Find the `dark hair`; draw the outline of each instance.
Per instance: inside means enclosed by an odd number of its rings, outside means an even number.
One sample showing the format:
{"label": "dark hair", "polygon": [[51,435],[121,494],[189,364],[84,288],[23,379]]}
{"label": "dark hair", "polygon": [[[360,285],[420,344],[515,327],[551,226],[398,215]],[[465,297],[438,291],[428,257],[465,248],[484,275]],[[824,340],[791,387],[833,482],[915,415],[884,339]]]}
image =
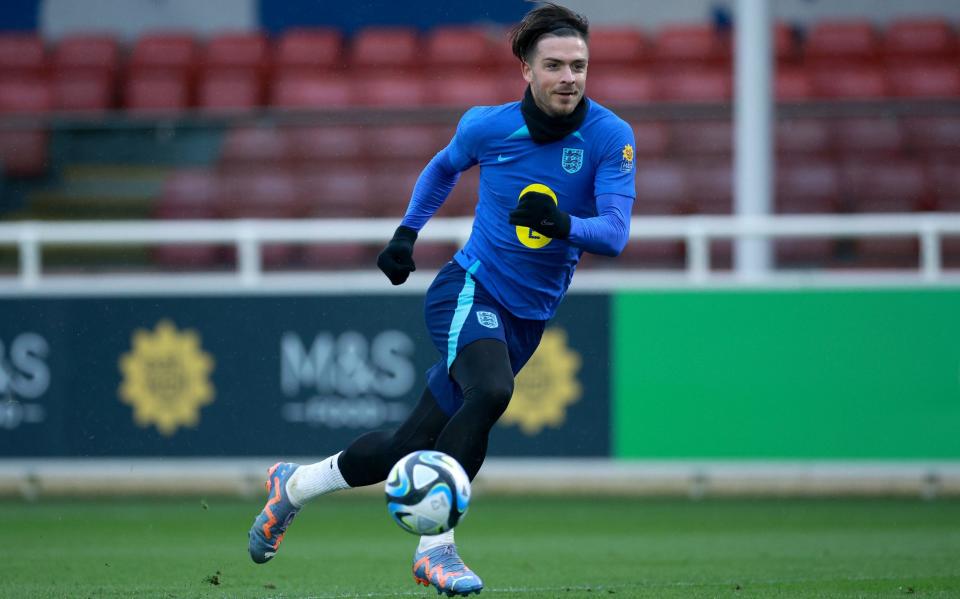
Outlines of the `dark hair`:
{"label": "dark hair", "polygon": [[527,62],[540,38],[546,35],[553,35],[561,37],[580,37],[587,43],[588,37],[589,24],[586,17],[567,8],[551,2],[541,2],[540,5],[528,12],[519,23],[510,30],[510,38],[513,54],[522,61]]}

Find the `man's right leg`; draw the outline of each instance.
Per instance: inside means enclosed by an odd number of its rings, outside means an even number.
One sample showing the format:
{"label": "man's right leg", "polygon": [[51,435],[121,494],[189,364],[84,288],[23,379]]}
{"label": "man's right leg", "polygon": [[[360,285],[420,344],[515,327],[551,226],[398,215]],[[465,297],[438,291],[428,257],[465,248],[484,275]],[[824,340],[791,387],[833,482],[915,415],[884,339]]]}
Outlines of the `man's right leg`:
{"label": "man's right leg", "polygon": [[402,425],[395,431],[374,431],[360,436],[345,450],[314,464],[303,466],[291,463],[278,463],[270,468],[266,485],[269,499],[249,531],[249,553],[255,563],[264,563],[273,558],[290,523],[305,503],[318,496],[342,489],[373,484],[385,480],[394,463],[412,451],[432,448],[440,432],[450,419],[439,407],[430,390],[426,388],[417,405]]}

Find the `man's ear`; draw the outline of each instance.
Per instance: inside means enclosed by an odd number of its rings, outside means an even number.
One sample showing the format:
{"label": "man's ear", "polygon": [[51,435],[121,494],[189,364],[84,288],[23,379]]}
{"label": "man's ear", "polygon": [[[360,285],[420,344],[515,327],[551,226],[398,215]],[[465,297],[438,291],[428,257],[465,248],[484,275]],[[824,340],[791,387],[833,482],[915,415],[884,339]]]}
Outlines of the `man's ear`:
{"label": "man's ear", "polygon": [[521,69],[522,75],[524,79],[527,83],[532,83],[532,67],[525,61],[521,61]]}

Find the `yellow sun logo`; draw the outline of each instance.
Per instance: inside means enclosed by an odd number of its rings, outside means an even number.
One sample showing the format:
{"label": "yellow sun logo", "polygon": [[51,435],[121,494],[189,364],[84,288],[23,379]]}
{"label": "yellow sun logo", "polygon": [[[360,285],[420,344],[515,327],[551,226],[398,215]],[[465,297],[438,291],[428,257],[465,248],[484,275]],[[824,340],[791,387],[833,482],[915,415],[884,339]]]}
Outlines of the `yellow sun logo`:
{"label": "yellow sun logo", "polygon": [[540,432],[545,426],[558,427],[564,423],[568,406],[579,400],[582,394],[582,387],[576,377],[582,363],[580,355],[567,346],[567,333],[559,328],[551,328],[545,332],[538,348],[516,379],[514,394],[510,404],[500,421],[505,424],[517,424],[524,433],[532,436]]}
{"label": "yellow sun logo", "polygon": [[626,144],[622,151],[622,157],[624,161],[632,162],[634,159],[634,149],[630,144]]}
{"label": "yellow sun logo", "polygon": [[199,423],[199,407],[212,403],[215,394],[209,376],[214,367],[214,360],[201,349],[199,336],[192,330],[178,331],[175,325],[167,319],[157,323],[154,331],[139,329],[132,335],[133,350],[120,358],[119,367],[124,376],[119,392],[121,401],[134,407],[134,421],[141,427],[154,425],[163,436],[170,436],[181,426],[195,426]]}

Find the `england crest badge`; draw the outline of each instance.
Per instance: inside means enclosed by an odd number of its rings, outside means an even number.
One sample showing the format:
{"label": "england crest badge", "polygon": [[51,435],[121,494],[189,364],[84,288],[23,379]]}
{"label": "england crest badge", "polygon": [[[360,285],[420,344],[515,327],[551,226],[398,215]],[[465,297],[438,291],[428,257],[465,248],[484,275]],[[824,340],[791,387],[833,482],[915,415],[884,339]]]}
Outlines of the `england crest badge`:
{"label": "england crest badge", "polygon": [[570,174],[575,174],[581,169],[583,161],[584,150],[575,148],[563,148],[562,161],[562,166],[564,170]]}

